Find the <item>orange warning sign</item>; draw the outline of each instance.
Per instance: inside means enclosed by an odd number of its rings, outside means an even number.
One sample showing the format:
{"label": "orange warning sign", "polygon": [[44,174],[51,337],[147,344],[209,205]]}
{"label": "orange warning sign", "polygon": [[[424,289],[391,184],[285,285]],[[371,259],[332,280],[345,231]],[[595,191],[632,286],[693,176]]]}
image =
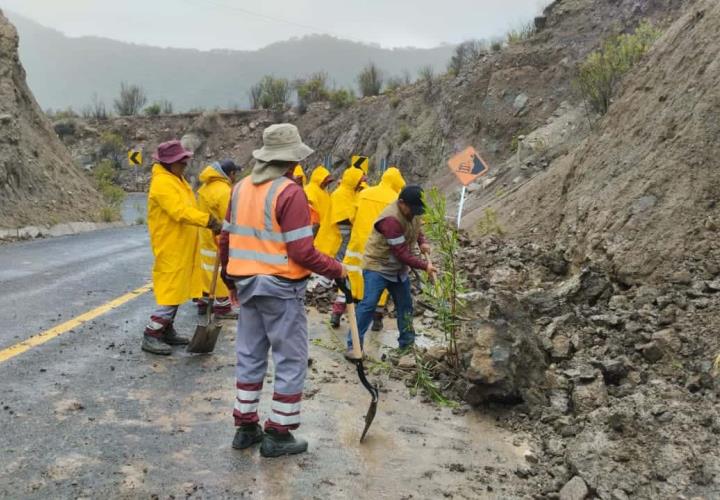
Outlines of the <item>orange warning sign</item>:
{"label": "orange warning sign", "polygon": [[467,186],[478,177],[487,173],[489,169],[488,165],[480,156],[473,147],[469,147],[453,157],[447,162],[450,169],[458,178],[463,185]]}

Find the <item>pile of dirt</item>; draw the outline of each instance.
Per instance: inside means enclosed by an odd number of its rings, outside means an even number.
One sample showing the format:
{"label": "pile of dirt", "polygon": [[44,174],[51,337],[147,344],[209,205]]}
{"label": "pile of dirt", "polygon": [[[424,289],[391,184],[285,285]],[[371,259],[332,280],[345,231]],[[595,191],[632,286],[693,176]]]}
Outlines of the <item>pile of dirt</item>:
{"label": "pile of dirt", "polygon": [[[579,488],[604,499],[716,496],[720,490],[720,460],[716,451],[720,445],[720,379],[713,370],[713,358],[720,350],[718,309],[720,305],[720,281],[702,273],[677,272],[668,282],[658,285],[626,285],[600,267],[587,267],[576,272],[555,248],[488,237],[477,240],[464,239],[459,261],[470,286],[459,345],[464,361],[464,371],[455,378],[442,352],[432,348],[423,354],[434,376],[446,393],[486,411],[494,411],[503,425],[534,435],[533,459],[515,474],[528,481],[537,498],[555,498],[563,488]],[[411,379],[415,374],[411,367],[404,374]]]}
{"label": "pile of dirt", "polygon": [[27,86],[24,71],[18,59],[18,37],[15,29],[0,11],[0,227],[12,228],[30,224],[45,225],[68,221],[96,220],[101,202],[100,197],[82,171],[75,166],[67,150],[61,142]]}

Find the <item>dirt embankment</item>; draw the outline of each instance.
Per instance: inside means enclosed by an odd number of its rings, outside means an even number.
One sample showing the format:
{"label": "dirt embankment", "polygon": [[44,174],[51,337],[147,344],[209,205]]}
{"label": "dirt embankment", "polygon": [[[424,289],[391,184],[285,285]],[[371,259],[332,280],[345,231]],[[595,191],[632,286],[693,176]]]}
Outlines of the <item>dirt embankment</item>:
{"label": "dirt embankment", "polygon": [[18,58],[18,37],[15,29],[0,11],[0,227],[15,227],[33,224],[49,225],[67,221],[95,220],[101,203],[99,196],[85,175],[75,166],[69,153],[54,131],[52,126],[39,107],[26,83],[24,70]]}

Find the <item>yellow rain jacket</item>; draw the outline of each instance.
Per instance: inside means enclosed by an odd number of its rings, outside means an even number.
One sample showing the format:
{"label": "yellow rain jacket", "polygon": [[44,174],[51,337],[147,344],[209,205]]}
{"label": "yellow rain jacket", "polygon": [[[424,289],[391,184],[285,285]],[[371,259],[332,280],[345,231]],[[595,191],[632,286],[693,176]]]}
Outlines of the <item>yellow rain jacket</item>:
{"label": "yellow rain jacket", "polygon": [[[376,186],[370,187],[360,192],[357,197],[357,214],[355,218],[350,239],[343,263],[346,265],[351,283],[353,296],[362,299],[364,291],[361,265],[366,243],[379,216],[387,206],[397,200],[399,194],[405,185],[405,181],[397,168],[391,166],[383,175],[380,183]],[[388,295],[384,293],[379,304],[384,306]]]}
{"label": "yellow rain jacket", "polygon": [[[216,219],[220,221],[224,220],[230,200],[233,184],[217,162],[206,167],[201,173],[199,177],[201,185],[197,192],[198,204],[199,209],[210,214]],[[199,241],[200,264],[203,284],[203,291],[209,295],[212,278],[212,273],[217,252],[217,243],[215,237],[210,229],[201,229]],[[217,278],[215,296],[220,297],[229,297],[229,292],[222,279]]]}
{"label": "yellow rain jacket", "polygon": [[191,187],[186,180],[179,178],[157,163],[152,166],[152,176],[148,197],[148,227],[151,245],[154,256],[153,275],[153,287],[158,305],[178,305],[188,300],[202,295],[202,279],[200,271],[200,257],[198,249],[199,227],[206,227],[211,215],[199,210]]}
{"label": "yellow rain jacket", "polygon": [[307,185],[307,178],[301,165],[299,163],[295,168],[293,172],[293,176],[294,178],[299,177],[301,177],[302,181],[302,185],[303,187]]}
{"label": "yellow rain jacket", "polygon": [[346,169],[343,174],[341,182],[337,189],[331,194],[330,213],[327,224],[321,225],[320,230],[316,238],[316,248],[323,253],[334,258],[340,248],[342,241],[338,223],[344,220],[354,221],[355,215],[357,194],[356,189],[364,174],[362,170],[350,167]]}
{"label": "yellow rain jacket", "polygon": [[323,182],[330,176],[329,172],[324,166],[319,165],[312,172],[309,183],[304,188],[309,204],[311,211],[316,219],[321,228],[323,224],[328,223],[327,220],[330,214],[330,195],[326,190],[321,187]]}

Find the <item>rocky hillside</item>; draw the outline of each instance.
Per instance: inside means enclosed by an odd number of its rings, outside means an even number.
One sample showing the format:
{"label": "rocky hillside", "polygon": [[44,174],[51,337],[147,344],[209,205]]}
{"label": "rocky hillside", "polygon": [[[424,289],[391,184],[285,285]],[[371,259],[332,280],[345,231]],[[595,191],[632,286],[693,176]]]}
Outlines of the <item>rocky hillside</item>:
{"label": "rocky hillside", "polygon": [[578,264],[591,260],[608,268],[622,281],[631,284],[649,277],[662,281],[681,269],[702,276],[713,276],[720,272],[720,247],[717,243],[720,189],[720,174],[717,167],[720,154],[720,93],[716,87],[720,78],[719,51],[720,7],[713,1],[691,9],[658,40],[643,64],[628,76],[623,90],[595,131],[583,143],[558,157],[549,167],[524,185],[500,200],[487,200],[498,212],[503,225],[514,235],[556,243],[573,263]]}
{"label": "rocky hillside", "polygon": [[59,222],[86,220],[94,218],[100,205],[100,198],[86,177],[74,163],[66,148],[60,141],[26,85],[25,72],[18,59],[18,37],[15,29],[0,11],[0,227],[9,228],[32,224],[54,224]]}

